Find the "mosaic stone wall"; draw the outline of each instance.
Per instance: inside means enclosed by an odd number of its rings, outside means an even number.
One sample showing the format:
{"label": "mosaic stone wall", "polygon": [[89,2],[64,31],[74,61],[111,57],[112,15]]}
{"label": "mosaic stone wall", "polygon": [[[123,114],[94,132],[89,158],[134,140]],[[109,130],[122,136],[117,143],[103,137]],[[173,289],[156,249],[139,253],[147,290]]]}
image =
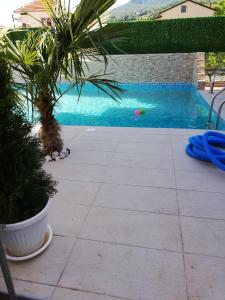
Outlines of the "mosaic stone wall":
{"label": "mosaic stone wall", "polygon": [[[198,53],[180,53],[178,54],[162,54],[128,55],[114,55],[109,58],[109,64],[106,72],[108,73],[107,77],[111,79],[116,80],[122,82],[197,82],[198,62],[197,63]],[[98,73],[102,73],[102,64],[98,62],[93,62],[89,63],[90,73],[94,74]]]}
{"label": "mosaic stone wall", "polygon": [[200,53],[196,53],[196,58],[194,68],[193,80],[196,85],[199,88],[197,89],[203,90],[205,89],[206,81],[205,61],[205,53],[203,52],[198,52]]}

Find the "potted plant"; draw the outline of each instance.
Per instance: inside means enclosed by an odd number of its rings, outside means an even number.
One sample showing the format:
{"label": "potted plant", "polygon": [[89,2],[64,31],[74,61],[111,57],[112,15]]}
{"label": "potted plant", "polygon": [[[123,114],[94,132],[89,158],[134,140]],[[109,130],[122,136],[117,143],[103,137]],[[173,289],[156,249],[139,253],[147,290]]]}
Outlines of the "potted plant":
{"label": "potted plant", "polygon": [[26,119],[22,110],[18,103],[17,95],[11,84],[12,80],[11,72],[2,53],[0,53],[0,131],[0,225],[0,236],[7,251],[13,256],[26,256],[36,251],[43,245],[47,228],[47,212],[50,197],[54,195],[56,182],[43,169],[44,157],[40,147],[39,139],[31,136],[31,127]]}

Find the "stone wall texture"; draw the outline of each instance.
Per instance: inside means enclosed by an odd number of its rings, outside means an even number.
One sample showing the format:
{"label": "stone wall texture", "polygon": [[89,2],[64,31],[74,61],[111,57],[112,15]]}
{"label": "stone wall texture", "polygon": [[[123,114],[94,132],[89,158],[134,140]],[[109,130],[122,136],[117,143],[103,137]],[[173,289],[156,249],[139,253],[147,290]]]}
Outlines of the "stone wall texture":
{"label": "stone wall texture", "polygon": [[194,81],[199,89],[203,90],[205,89],[206,79],[205,62],[205,53],[201,52],[197,53],[196,54],[195,66],[194,73]]}
{"label": "stone wall texture", "polygon": [[[176,54],[156,54],[134,55],[114,55],[109,58],[109,63],[106,72],[108,78],[122,82],[192,82],[197,83],[199,75],[198,74],[200,71],[202,75],[204,66],[199,66],[203,61],[201,53],[178,53]],[[101,74],[105,71],[102,69],[103,64],[98,62],[89,62],[90,74]]]}

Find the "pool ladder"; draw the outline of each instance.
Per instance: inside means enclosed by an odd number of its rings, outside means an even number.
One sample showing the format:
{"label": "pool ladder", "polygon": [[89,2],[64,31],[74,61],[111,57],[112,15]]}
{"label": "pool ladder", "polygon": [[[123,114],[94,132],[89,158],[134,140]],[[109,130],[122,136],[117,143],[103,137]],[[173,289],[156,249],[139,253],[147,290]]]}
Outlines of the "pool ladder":
{"label": "pool ladder", "polygon": [[[212,124],[212,115],[214,106],[216,99],[218,99],[217,97],[223,93],[224,91],[225,93],[225,87],[223,88],[216,94],[214,96],[211,103],[208,119],[207,124],[207,128],[211,128]],[[224,99],[220,105],[217,115],[216,123],[215,128],[217,131],[219,127],[219,121],[220,123],[222,109],[225,104],[225,100]]]}

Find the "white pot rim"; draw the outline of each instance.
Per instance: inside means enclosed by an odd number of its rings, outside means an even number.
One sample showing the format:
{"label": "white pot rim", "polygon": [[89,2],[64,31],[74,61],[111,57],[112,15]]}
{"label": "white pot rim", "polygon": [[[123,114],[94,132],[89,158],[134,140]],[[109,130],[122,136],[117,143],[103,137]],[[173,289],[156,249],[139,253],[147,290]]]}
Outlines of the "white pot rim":
{"label": "white pot rim", "polygon": [[49,226],[51,225],[47,225],[47,230],[46,235],[47,233],[47,238],[42,247],[37,250],[37,251],[25,256],[13,256],[7,253],[7,248],[6,251],[6,256],[8,261],[16,262],[20,262],[30,260],[30,259],[35,257],[39,255],[47,249],[51,243],[53,238],[53,232],[51,227]]}
{"label": "white pot rim", "polygon": [[46,215],[48,210],[49,204],[50,206],[50,201],[48,201],[45,207],[37,214],[31,218],[28,219],[17,223],[7,224],[0,224],[0,232],[3,231],[19,230],[27,226],[28,224],[31,225],[36,222],[44,216],[42,215]]}

